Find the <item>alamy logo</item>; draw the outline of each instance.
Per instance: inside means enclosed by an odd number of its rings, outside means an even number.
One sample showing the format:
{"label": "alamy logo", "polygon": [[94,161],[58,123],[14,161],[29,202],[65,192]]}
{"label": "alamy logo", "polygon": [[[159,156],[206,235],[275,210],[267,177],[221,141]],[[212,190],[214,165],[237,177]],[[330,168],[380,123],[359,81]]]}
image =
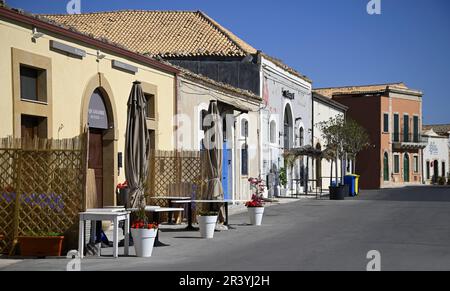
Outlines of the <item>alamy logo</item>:
{"label": "alamy logo", "polygon": [[81,0],[70,0],[67,5],[66,8],[67,13],[70,14],[80,14],[81,12]]}
{"label": "alamy logo", "polygon": [[381,0],[370,0],[368,4],[367,5],[367,13],[370,15],[381,15]]}
{"label": "alamy logo", "polygon": [[368,252],[366,258],[371,261],[369,261],[366,268],[367,271],[381,271],[381,255],[379,251],[375,250],[372,250]]}
{"label": "alamy logo", "polygon": [[73,251],[69,251],[66,257],[69,259],[71,259],[67,265],[66,266],[66,271],[81,271],[81,261],[79,253],[77,250],[71,250]]}

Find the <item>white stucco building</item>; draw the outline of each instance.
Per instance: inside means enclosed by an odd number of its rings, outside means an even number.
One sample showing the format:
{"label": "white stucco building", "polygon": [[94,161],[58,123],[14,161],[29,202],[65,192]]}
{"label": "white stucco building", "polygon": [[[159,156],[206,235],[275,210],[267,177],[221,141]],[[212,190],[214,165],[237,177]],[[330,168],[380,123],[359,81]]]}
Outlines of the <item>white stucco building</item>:
{"label": "white stucco building", "polygon": [[177,99],[178,113],[174,122],[177,126],[176,135],[176,146],[179,151],[198,151],[203,149],[206,134],[204,129],[208,124],[208,109],[211,101],[216,101],[222,119],[223,141],[219,146],[223,151],[222,184],[224,191],[224,199],[247,200],[251,198],[252,193],[248,181],[249,177],[257,177],[259,170],[259,159],[257,147],[258,141],[257,131],[259,118],[258,112],[261,102],[260,97],[246,91],[223,84],[180,68],[181,72],[177,81],[178,93]]}
{"label": "white stucco building", "polygon": [[[314,147],[317,149],[322,151],[326,149],[326,143],[323,139],[320,124],[327,121],[331,118],[335,118],[339,116],[345,117],[346,112],[348,108],[345,106],[331,99],[316,93],[313,93],[313,98],[314,128],[313,133]],[[336,181],[336,172],[335,168],[332,169],[331,162],[327,160],[318,158],[314,163],[314,179],[318,182],[313,186],[320,186],[324,189],[328,189],[330,185],[331,177]],[[341,162],[338,162],[338,177],[342,176],[342,172],[346,173],[348,169],[343,169]],[[336,163],[333,163],[333,167],[336,167]]]}
{"label": "white stucco building", "polygon": [[448,177],[450,173],[449,166],[449,152],[450,142],[449,137],[437,134],[432,128],[423,134],[424,139],[427,141],[427,146],[423,151],[423,155],[424,183],[429,184],[436,183],[439,177]]}
{"label": "white stucco building", "polygon": [[[306,181],[311,174],[312,168],[305,157],[298,160],[292,169],[287,168],[288,184],[285,191],[279,192],[274,186],[277,182],[280,169],[285,167],[283,156],[285,150],[304,146],[312,144],[312,85],[310,80],[291,69],[280,64],[280,62],[262,54],[261,59],[261,90],[264,104],[260,112],[261,132],[261,175],[268,180],[269,195],[280,195],[299,194],[305,192]],[[307,175],[309,169],[310,175]]]}

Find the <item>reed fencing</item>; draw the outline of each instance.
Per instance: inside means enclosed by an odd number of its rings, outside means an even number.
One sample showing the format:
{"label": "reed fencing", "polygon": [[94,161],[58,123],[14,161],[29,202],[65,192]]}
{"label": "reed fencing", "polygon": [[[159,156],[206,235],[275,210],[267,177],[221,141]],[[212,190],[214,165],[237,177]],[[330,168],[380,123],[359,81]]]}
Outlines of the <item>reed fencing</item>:
{"label": "reed fencing", "polygon": [[[164,207],[168,207],[168,201],[163,197],[191,197],[192,199],[201,200],[206,199],[205,195],[206,175],[205,171],[207,164],[207,151],[151,151],[149,162],[148,191],[147,195],[152,198],[147,202],[152,205],[156,205]],[[196,212],[200,210],[201,205],[192,204],[192,211],[194,222],[196,216]],[[185,215],[188,213],[185,210]]]}
{"label": "reed fencing", "polygon": [[66,238],[66,247],[76,246],[78,214],[83,208],[85,192],[84,182],[85,176],[85,134],[75,138],[62,140],[40,139],[29,140],[12,138],[0,138],[0,236],[4,236],[0,243],[0,253],[14,253],[18,237],[22,236],[52,233],[62,233]]}

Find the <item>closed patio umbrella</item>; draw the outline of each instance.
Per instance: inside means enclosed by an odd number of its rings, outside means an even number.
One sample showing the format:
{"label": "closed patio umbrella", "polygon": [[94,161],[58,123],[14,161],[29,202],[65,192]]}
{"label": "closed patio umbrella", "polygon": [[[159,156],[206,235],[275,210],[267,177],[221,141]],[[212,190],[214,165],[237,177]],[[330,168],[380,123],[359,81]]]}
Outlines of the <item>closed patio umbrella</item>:
{"label": "closed patio umbrella", "polygon": [[148,159],[150,146],[149,141],[149,135],[146,122],[146,115],[145,111],[146,105],[146,100],[139,81],[134,82],[129,96],[125,145],[125,174],[130,190],[129,200],[127,203],[127,208],[136,208],[145,206],[145,192],[144,185],[147,179],[148,169]]}
{"label": "closed patio umbrella", "polygon": [[[211,101],[208,110],[208,114],[206,122],[207,124],[207,130],[205,136],[205,148],[207,152],[207,163],[206,167],[207,181],[206,198],[209,200],[218,200],[223,199],[224,193],[221,180],[222,172],[222,153],[223,139],[221,118],[219,113],[217,101]],[[219,218],[223,219],[222,210]]]}

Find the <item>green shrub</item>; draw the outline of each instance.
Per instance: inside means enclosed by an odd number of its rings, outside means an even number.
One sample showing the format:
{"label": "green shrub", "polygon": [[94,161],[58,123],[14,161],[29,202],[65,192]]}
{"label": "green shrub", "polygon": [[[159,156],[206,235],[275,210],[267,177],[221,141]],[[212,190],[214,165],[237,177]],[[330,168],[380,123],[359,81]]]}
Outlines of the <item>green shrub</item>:
{"label": "green shrub", "polygon": [[446,184],[446,180],[445,177],[439,177],[438,182],[439,185],[445,185]]}
{"label": "green shrub", "polygon": [[288,180],[287,182],[287,177],[286,168],[281,168],[279,173],[279,177],[280,185],[284,187],[286,187]]}
{"label": "green shrub", "polygon": [[198,215],[201,216],[217,216],[220,214],[216,211],[212,211],[206,210],[208,211],[199,211]]}

